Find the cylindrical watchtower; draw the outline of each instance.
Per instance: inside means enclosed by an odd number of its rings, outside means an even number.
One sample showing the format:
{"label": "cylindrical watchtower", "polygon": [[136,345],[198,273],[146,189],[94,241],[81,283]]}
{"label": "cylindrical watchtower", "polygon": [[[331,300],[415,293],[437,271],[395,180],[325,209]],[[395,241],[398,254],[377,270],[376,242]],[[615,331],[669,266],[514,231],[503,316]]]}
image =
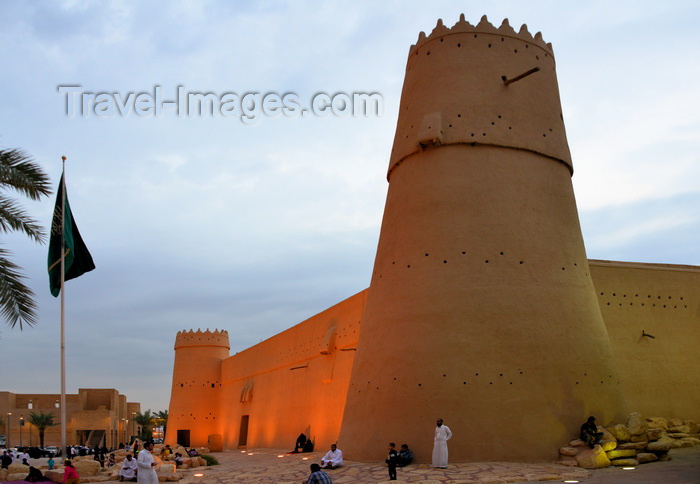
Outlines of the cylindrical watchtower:
{"label": "cylindrical watchtower", "polygon": [[388,171],[389,188],[376,258],[338,446],[352,459],[376,460],[389,441],[410,444],[420,462],[430,462],[434,421],[442,417],[455,435],[449,443],[450,459],[460,461],[555,459],[557,447],[577,435],[580,424],[592,413],[602,425],[624,411],[611,356],[611,349],[589,272],[571,180],[573,170],[564,127],[551,44],[545,44],[539,33],[533,38],[524,25],[517,34],[505,20],[498,30],[484,17],[476,27],[462,19],[450,29],[439,23],[428,38],[422,33],[409,54],[394,145]]}
{"label": "cylindrical watchtower", "polygon": [[[176,334],[174,367],[166,437],[166,443],[172,445],[177,443],[187,446],[208,446],[209,436],[222,433],[223,423],[221,415],[221,367],[223,360],[229,356],[229,342],[227,330],[203,331],[181,331]],[[214,441],[221,442],[219,438]]]}

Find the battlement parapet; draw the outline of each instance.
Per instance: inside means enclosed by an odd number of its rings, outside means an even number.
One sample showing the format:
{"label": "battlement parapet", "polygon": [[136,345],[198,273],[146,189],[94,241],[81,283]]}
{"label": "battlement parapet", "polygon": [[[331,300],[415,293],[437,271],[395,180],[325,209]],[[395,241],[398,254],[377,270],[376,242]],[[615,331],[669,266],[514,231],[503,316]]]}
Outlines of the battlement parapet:
{"label": "battlement parapet", "polygon": [[447,35],[456,34],[472,33],[477,34],[487,34],[504,36],[524,41],[537,46],[545,50],[549,53],[553,55],[552,43],[546,43],[543,38],[541,32],[537,32],[534,36],[529,32],[526,24],[523,24],[518,32],[511,27],[507,18],[503,20],[501,26],[497,28],[489,21],[486,15],[482,16],[480,21],[476,26],[472,25],[465,19],[465,15],[461,13],[460,20],[451,28],[446,27],[441,19],[438,19],[436,26],[428,36],[424,32],[420,32],[417,42],[410,47],[409,55],[427,43],[431,41]]}
{"label": "battlement parapet", "polygon": [[230,348],[228,332],[224,330],[217,330],[211,331],[208,329],[204,331],[197,329],[197,331],[189,330],[190,331],[185,330],[177,332],[174,348],[176,350],[183,347],[197,347],[206,346]]}
{"label": "battlement parapet", "polygon": [[555,62],[551,44],[546,44],[539,32],[533,37],[524,25],[517,34],[505,19],[498,29],[484,16],[476,26],[469,24],[462,15],[456,25],[448,29],[440,19],[429,37],[422,33],[408,56],[397,129],[387,175],[389,181],[397,168],[407,160],[426,151],[444,147],[513,149],[540,155],[563,164],[573,173],[573,166],[567,141],[556,76]]}

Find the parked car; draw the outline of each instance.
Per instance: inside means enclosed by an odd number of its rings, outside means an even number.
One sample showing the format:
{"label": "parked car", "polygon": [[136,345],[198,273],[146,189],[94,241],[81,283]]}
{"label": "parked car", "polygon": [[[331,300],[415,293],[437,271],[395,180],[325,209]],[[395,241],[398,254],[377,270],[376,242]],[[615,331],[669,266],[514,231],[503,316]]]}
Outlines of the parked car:
{"label": "parked car", "polygon": [[60,454],[60,449],[56,446],[45,446],[43,450],[43,457],[59,456]]}

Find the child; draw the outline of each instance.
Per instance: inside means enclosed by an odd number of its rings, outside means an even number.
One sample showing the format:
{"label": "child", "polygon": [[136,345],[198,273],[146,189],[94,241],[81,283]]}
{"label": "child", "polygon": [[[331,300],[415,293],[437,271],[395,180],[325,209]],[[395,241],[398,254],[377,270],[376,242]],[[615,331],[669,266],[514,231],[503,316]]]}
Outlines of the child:
{"label": "child", "polygon": [[398,458],[397,460],[398,453],[395,448],[395,443],[391,442],[393,443],[389,443],[389,452],[388,457],[385,461],[388,465],[389,480],[397,480],[397,474],[396,469]]}

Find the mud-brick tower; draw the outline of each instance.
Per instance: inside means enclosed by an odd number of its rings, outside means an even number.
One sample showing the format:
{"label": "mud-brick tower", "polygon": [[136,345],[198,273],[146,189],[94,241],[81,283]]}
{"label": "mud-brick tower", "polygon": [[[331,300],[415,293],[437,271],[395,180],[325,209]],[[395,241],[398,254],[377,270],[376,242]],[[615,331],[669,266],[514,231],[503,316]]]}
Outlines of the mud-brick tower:
{"label": "mud-brick tower", "polygon": [[203,331],[181,331],[177,333],[174,347],[175,353],[173,376],[166,437],[166,443],[172,445],[177,443],[188,446],[211,446],[213,451],[221,450],[223,421],[221,414],[221,362],[229,356],[229,340],[227,330]]}
{"label": "mud-brick tower", "polygon": [[462,19],[450,29],[439,22],[428,38],[422,32],[409,53],[396,133],[388,171],[389,188],[376,258],[338,445],[350,459],[372,461],[385,453],[387,442],[409,443],[420,462],[430,462],[435,419],[442,418],[455,434],[449,445],[451,461],[528,460],[555,459],[558,447],[576,435],[585,418],[594,414],[601,425],[621,416],[624,408],[611,356],[611,348],[590,277],[571,180],[573,170],[565,132],[551,44],[544,44],[540,33],[533,38],[525,26],[515,33],[506,20],[496,29],[485,17],[475,27]]}

